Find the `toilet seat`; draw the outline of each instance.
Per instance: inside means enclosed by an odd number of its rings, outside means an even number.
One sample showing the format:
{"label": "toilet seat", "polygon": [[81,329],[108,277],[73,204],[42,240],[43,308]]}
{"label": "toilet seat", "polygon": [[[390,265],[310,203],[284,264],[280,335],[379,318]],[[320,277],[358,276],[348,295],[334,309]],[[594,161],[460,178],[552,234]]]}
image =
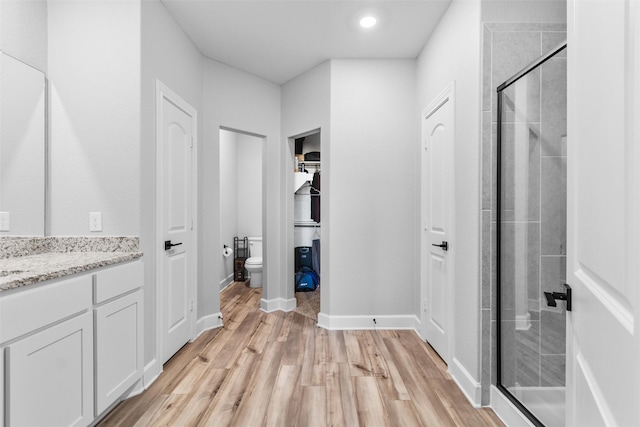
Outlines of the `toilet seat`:
{"label": "toilet seat", "polygon": [[262,257],[249,257],[245,262],[245,266],[248,265],[261,265],[262,263]]}

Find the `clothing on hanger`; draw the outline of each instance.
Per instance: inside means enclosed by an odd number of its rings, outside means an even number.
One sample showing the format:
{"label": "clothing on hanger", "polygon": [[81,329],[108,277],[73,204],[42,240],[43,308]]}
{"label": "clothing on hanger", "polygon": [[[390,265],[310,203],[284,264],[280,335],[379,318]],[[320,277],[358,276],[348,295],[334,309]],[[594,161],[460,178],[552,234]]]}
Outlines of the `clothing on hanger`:
{"label": "clothing on hanger", "polygon": [[310,190],[311,208],[311,219],[320,224],[320,173],[315,171],[313,178]]}

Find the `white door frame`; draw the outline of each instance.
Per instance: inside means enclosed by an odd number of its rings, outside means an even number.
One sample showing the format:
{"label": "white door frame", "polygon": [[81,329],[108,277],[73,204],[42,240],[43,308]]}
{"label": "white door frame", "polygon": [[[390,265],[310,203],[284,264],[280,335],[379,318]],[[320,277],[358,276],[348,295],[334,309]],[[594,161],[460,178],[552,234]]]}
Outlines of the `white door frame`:
{"label": "white door frame", "polygon": [[[156,133],[155,138],[156,160],[156,227],[155,244],[156,276],[155,280],[156,286],[156,361],[161,364],[163,359],[163,326],[164,314],[163,263],[164,249],[163,208],[164,196],[162,187],[164,170],[160,167],[163,163],[163,150],[159,148],[162,138],[162,100],[166,99],[190,115],[192,119],[193,147],[191,151],[191,214],[193,223],[192,232],[192,240],[191,254],[188,268],[191,281],[188,285],[189,299],[193,305],[193,309],[189,311],[189,321],[190,341],[196,337],[197,297],[197,250],[198,246],[197,235],[197,154],[197,110],[190,105],[158,79],[156,79]],[[159,366],[158,372],[162,372],[162,366]]]}
{"label": "white door frame", "polygon": [[[429,253],[428,216],[429,198],[427,184],[428,151],[426,130],[424,126],[424,121],[433,114],[446,102],[450,102],[453,109],[453,121],[454,141],[455,143],[455,81],[453,81],[422,111],[421,120],[421,166],[420,201],[421,205],[420,238],[421,245],[420,256],[420,298],[419,305],[421,326],[420,331],[421,337],[426,341],[427,304],[428,292],[429,264],[426,259]],[[447,166],[448,175],[446,181],[449,187],[444,191],[449,195],[448,202],[448,220],[449,248],[447,252],[448,280],[448,290],[446,308],[449,333],[447,351],[450,359],[453,360],[453,346],[454,338],[452,334],[454,330],[453,302],[454,286],[454,264],[456,249],[454,213],[455,213],[455,199],[454,195],[455,183],[454,167],[455,163],[454,154],[454,144],[448,147],[449,164]]]}

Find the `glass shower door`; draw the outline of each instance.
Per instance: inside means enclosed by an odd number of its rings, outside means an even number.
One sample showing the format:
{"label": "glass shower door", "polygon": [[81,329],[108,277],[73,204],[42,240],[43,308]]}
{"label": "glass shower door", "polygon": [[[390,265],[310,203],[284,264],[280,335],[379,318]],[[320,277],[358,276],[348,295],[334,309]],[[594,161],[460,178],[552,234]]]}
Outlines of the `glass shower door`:
{"label": "glass shower door", "polygon": [[560,301],[553,307],[548,306],[544,292],[564,292],[566,255],[566,48],[562,47],[547,55],[500,87],[498,91],[498,187],[499,191],[498,222],[498,313],[499,359],[498,387],[537,425],[564,426],[565,372],[565,303]]}

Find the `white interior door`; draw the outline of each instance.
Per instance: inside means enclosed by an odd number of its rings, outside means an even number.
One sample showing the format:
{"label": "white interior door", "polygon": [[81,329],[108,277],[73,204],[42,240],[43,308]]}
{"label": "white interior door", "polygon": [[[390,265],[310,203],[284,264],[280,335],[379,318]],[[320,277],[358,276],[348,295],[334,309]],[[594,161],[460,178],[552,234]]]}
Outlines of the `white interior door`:
{"label": "white interior door", "polygon": [[195,293],[192,289],[195,278],[194,267],[195,240],[193,230],[193,178],[192,174],[196,116],[195,110],[158,81],[158,156],[158,181],[160,186],[158,195],[159,223],[158,241],[159,261],[159,278],[162,288],[161,294],[162,362],[166,361],[191,339],[193,332],[194,303]]}
{"label": "white interior door", "polygon": [[423,242],[423,305],[422,320],[424,337],[448,364],[450,353],[450,334],[451,316],[450,301],[452,278],[451,224],[450,217],[454,211],[451,207],[452,197],[452,173],[453,167],[452,156],[454,140],[454,87],[452,83],[424,112],[422,129],[424,145],[423,180],[423,220],[425,231]]}
{"label": "white interior door", "polygon": [[640,350],[638,308],[639,303],[640,223],[639,196],[640,138],[640,4],[636,0],[575,0],[569,3],[568,54],[568,235],[567,279],[573,290],[573,310],[567,317],[567,425],[576,426],[608,425],[613,426],[640,426]]}

